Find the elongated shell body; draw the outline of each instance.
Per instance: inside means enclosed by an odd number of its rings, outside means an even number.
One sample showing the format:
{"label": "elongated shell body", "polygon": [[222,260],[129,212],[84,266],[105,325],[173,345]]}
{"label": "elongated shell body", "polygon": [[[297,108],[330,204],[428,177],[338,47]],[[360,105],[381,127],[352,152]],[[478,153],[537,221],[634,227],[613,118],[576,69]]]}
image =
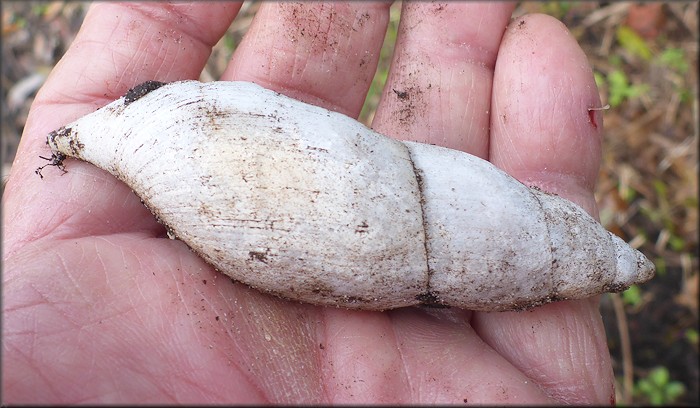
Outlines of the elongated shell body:
{"label": "elongated shell body", "polygon": [[430,145],[392,140],[374,132],[349,117],[282,96],[251,83],[185,81],[146,88],[143,96],[130,94],[50,134],[48,142],[54,153],[79,158],[106,170],[128,184],[162,223],[218,270],[253,287],[287,298],[322,305],[381,310],[420,304],[441,304],[476,310],[491,311],[523,309],[556,300],[583,298],[607,291],[618,291],[653,277],[653,266],[643,255],[606,230],[576,205],[559,197],[528,188],[488,162],[464,153]]}

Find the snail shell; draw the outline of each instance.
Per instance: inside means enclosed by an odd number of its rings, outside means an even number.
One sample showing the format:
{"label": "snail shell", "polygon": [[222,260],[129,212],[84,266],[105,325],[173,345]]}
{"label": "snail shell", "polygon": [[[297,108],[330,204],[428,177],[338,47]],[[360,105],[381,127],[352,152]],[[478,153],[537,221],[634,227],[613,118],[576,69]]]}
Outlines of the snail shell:
{"label": "snail shell", "polygon": [[220,272],[260,290],[286,298],[317,304],[372,310],[382,310],[421,304],[444,305],[483,311],[521,310],[557,300],[585,298],[608,291],[619,291],[653,277],[654,265],[568,200],[525,186],[488,162],[465,153],[431,145],[394,140],[374,132],[348,116],[297,101],[251,83],[181,81],[168,84],[148,82],[129,91],[126,96],[50,134],[47,142],[60,163],[64,156],[79,158],[107,171],[126,183],[169,230]]}

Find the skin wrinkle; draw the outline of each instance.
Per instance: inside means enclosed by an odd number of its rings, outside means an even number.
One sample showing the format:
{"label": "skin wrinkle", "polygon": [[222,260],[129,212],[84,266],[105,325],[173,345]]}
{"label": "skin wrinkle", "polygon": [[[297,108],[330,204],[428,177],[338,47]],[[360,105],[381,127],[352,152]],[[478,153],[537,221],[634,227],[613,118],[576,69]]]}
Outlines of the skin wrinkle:
{"label": "skin wrinkle", "polygon": [[[148,49],[147,45],[152,43],[151,38],[155,37],[154,33],[149,30],[153,27],[153,23],[149,20],[146,20],[147,25],[141,30],[126,31],[129,32],[135,32],[139,34],[138,39],[137,38],[138,44],[135,48],[142,51],[137,53],[127,60],[129,61],[124,70],[118,78],[118,83],[128,83],[128,78],[125,82],[124,78],[127,73],[134,71],[140,66],[143,66],[150,52]],[[141,23],[140,21],[137,28],[141,29]],[[134,21],[133,19],[129,22],[130,26]]]}
{"label": "skin wrinkle", "polygon": [[[287,400],[293,390],[292,386],[290,390],[289,381],[279,381],[284,374],[289,374],[289,371],[285,370],[285,368],[289,369],[289,362],[282,360],[276,362],[283,368],[273,375],[266,377],[263,381],[265,391],[264,394],[266,399],[270,401],[283,401]],[[276,360],[278,343],[276,341],[275,343],[266,345],[265,352],[263,353],[263,360],[268,362]],[[282,386],[276,386],[276,384],[281,384]]]}
{"label": "skin wrinkle", "polygon": [[[473,105],[473,101],[470,97],[463,106],[465,110],[463,116],[465,118],[469,118],[471,113],[476,116],[482,113],[477,111]],[[473,135],[479,135],[480,131],[474,129],[475,120],[469,120],[466,136]],[[475,74],[471,73],[469,80],[469,95],[474,94],[476,89],[475,78]]]}
{"label": "skin wrinkle", "polygon": [[85,325],[81,325],[81,328],[86,327],[97,327],[102,324],[110,322],[113,319],[117,319],[130,314],[132,311],[129,307],[124,310],[118,311],[101,317],[97,317],[96,320],[90,321]]}
{"label": "skin wrinkle", "polygon": [[[328,13],[324,12],[327,6],[325,3],[320,3],[318,15],[322,16],[327,15],[327,24],[322,25],[320,19],[319,20],[315,31],[323,34],[319,36],[314,36],[310,49],[316,49],[317,44],[322,40],[319,39],[325,39],[328,43],[332,36],[332,32],[331,30],[334,26],[335,15],[334,10],[335,6],[331,5],[329,8]],[[338,46],[334,47],[327,43],[324,47],[322,45],[322,61],[326,61],[327,52],[330,48],[337,56]]]}
{"label": "skin wrinkle", "polygon": [[[579,345],[575,343],[583,341],[588,343],[589,336],[571,336],[572,333],[582,333],[577,326],[582,325],[579,319],[565,319],[562,327],[556,332],[551,330],[547,331],[548,337],[542,337],[537,335],[546,323],[542,322],[533,327],[532,341],[542,345],[560,343],[563,347],[558,348],[567,358],[548,359],[544,361],[533,361],[529,358],[527,353],[508,359],[518,366],[523,366],[525,374],[542,388],[550,397],[569,402],[589,403],[592,401],[585,399],[577,400],[579,393],[565,393],[565,388],[579,391],[590,389],[594,384],[596,379],[586,371],[586,375],[578,375],[579,381],[567,382],[571,377],[570,373],[581,372],[576,368],[582,366],[576,358],[581,353],[573,353]],[[561,374],[553,380],[546,373],[551,370],[546,369],[550,364],[555,364]],[[508,337],[513,336],[517,337],[519,334],[512,331],[502,333]],[[499,340],[504,344],[508,344],[508,338]],[[598,354],[592,353],[587,355],[593,358]],[[497,350],[503,346],[496,346]],[[523,363],[518,362],[521,358]],[[562,374],[565,372],[570,374]]]}
{"label": "skin wrinkle", "polygon": [[[384,387],[379,388],[374,384],[358,382],[358,378],[363,381],[375,378],[384,385],[395,383],[397,365],[395,360],[390,358],[379,360],[372,358],[372,352],[368,355],[363,353],[361,357],[367,364],[380,364],[374,371],[368,370],[367,366],[358,364],[358,358],[351,357],[357,352],[352,345],[379,342],[381,349],[389,349],[396,340],[393,330],[389,332],[382,332],[377,340],[372,336],[353,336],[353,327],[357,324],[357,320],[353,319],[345,324],[326,326],[324,344],[331,345],[324,348],[321,353],[331,353],[336,357],[323,360],[323,370],[329,372],[332,379],[325,391],[329,396],[328,401],[334,404],[341,403],[366,403],[370,401],[379,402],[396,402],[395,394],[388,395],[382,391]],[[373,397],[381,399],[368,400],[360,398],[358,394],[358,386],[369,387]],[[324,319],[331,318],[338,312],[331,310],[323,313]],[[384,323],[385,317],[380,317]],[[373,315],[372,320],[377,318]]]}
{"label": "skin wrinkle", "polygon": [[[113,385],[112,388],[116,391],[106,392],[103,390],[104,394],[100,394],[96,391],[91,395],[87,395],[81,398],[75,400],[75,405],[81,405],[94,404],[99,401],[103,400],[112,401],[118,401],[117,397],[113,399],[108,398],[112,395],[121,395],[120,391],[118,391],[118,385]],[[114,374],[110,373],[110,377],[114,379]]]}
{"label": "skin wrinkle", "polygon": [[[41,366],[34,365],[34,369],[32,374],[37,376],[41,379],[41,383],[42,387],[46,387],[50,390],[50,394],[59,395],[60,393],[53,384],[53,382],[48,378],[50,374],[44,372]],[[41,359],[31,359],[40,364]],[[31,360],[29,364],[31,366]]]}
{"label": "skin wrinkle", "polygon": [[[196,370],[187,372],[179,371],[175,373],[175,378],[177,379],[177,383],[168,387],[169,394],[173,402],[180,401],[187,401],[189,398],[182,398],[186,395],[191,395],[193,391],[207,401],[224,400],[221,394],[217,393],[217,390],[211,387],[206,387],[202,382],[202,380],[190,375],[194,372],[198,372]],[[165,383],[172,383],[171,379],[169,375],[164,375],[162,382]],[[198,385],[194,380],[197,380],[201,383]]]}
{"label": "skin wrinkle", "polygon": [[[307,66],[309,62],[309,58],[299,48],[295,48],[294,51],[293,65],[291,69],[291,79],[296,82],[304,78],[304,74]],[[312,45],[313,47],[313,40]]]}
{"label": "skin wrinkle", "polygon": [[[130,291],[127,295],[130,301],[130,307],[128,307],[123,311],[118,314],[120,315],[134,312],[139,319],[145,324],[150,325],[139,312],[142,309],[141,304],[148,304],[150,296],[146,294],[141,284],[142,280],[135,279],[134,282],[139,296],[132,297]],[[130,264],[126,260],[125,252],[121,250],[122,257],[125,261],[124,266]],[[134,257],[137,261],[137,265],[141,266],[142,264],[138,258]],[[106,239],[103,240],[111,245],[111,243]],[[113,318],[119,315],[114,315],[113,315],[109,318]],[[163,322],[163,319],[159,319],[158,322]],[[172,280],[177,283],[177,280]],[[114,286],[109,284],[108,284],[108,286]]]}
{"label": "skin wrinkle", "polygon": [[[65,105],[65,101],[74,101],[75,104],[80,104],[82,101],[78,98],[76,98],[76,94],[80,95],[80,93],[73,92],[65,93],[61,92],[52,99],[50,95],[48,98],[40,98],[43,94],[44,86],[38,92],[35,101],[45,104],[54,104],[54,100],[63,102],[60,103]],[[81,64],[77,69],[74,82],[72,84],[71,91],[77,88],[82,81],[89,80],[92,76],[85,73],[92,68],[91,64]],[[108,45],[103,42],[76,39],[74,42],[75,46],[71,46],[72,49],[78,50],[82,47],[91,45],[92,43],[99,44],[103,50],[108,49]],[[99,90],[98,84],[93,83],[92,81],[91,86]],[[96,52],[100,55],[105,54],[101,49]],[[102,95],[101,98],[106,101],[110,99]],[[60,59],[57,65],[58,67],[61,63]],[[68,54],[69,50],[65,53]]]}
{"label": "skin wrinkle", "polygon": [[124,389],[124,378],[131,383],[135,383],[140,385],[142,388],[136,391],[140,393],[144,389],[149,388],[144,383],[146,382],[160,392],[153,392],[154,396],[159,394],[170,396],[162,384],[168,384],[172,381],[162,380],[163,376],[156,370],[166,368],[159,364],[130,365],[129,361],[135,359],[141,359],[145,361],[151,361],[159,359],[154,354],[159,353],[160,349],[153,349],[146,351],[140,347],[136,347],[134,355],[130,356],[127,354],[131,349],[128,344],[120,344],[115,355],[111,356],[112,361],[105,363],[112,367],[117,367],[121,370],[108,370],[111,372],[118,372],[122,370],[127,370],[131,374],[127,376],[120,376],[120,381],[115,378],[114,383],[115,389],[119,390]]}
{"label": "skin wrinkle", "polygon": [[[400,366],[402,370],[402,376],[410,386],[407,386],[409,395],[408,401],[420,401],[424,403],[426,402],[423,396],[428,393],[422,389],[425,385],[424,381],[417,380],[410,374],[412,370],[409,363],[406,358],[406,348],[403,342],[395,342],[400,360]],[[392,332],[394,339],[401,337],[397,332],[398,325],[392,325]]]}
{"label": "skin wrinkle", "polygon": [[[299,44],[295,49],[306,49],[311,58],[305,64],[322,63],[311,72],[306,65],[302,65],[291,52],[275,52],[275,62],[269,71],[265,68],[265,75],[268,79],[264,86],[309,103],[352,116],[358,115],[363,100],[356,96],[358,88],[369,85],[371,72],[367,67],[356,81],[336,81],[318,80],[309,76],[313,73],[322,78],[328,78],[334,71],[338,72],[337,76],[346,77],[349,65],[355,66],[353,55],[360,55],[357,49],[343,50],[343,39],[360,47],[358,43],[362,38],[370,42],[361,46],[372,46],[380,44],[378,35],[379,23],[385,24],[388,19],[388,5],[381,4],[376,7],[362,3],[363,9],[372,14],[370,20],[364,27],[368,34],[333,35],[337,31],[346,31],[351,29],[350,22],[358,21],[354,16],[359,12],[351,8],[333,5],[336,16],[332,27],[326,26],[329,12],[325,10],[321,16],[316,2],[308,8],[314,11],[309,18],[304,18],[305,13],[301,13],[299,24],[313,24],[307,31],[317,35],[298,36]],[[274,33],[269,32],[274,25],[272,22],[262,23],[254,21],[248,36],[234,54],[231,63],[224,74],[223,79],[252,80],[263,75],[243,68],[244,64],[237,61],[259,58],[257,53],[250,56],[250,50],[255,47],[269,48],[279,44],[288,44],[296,38],[286,33],[293,31],[287,17],[292,13],[282,6],[280,11],[276,12],[272,5],[264,4],[257,14],[275,19],[280,28]],[[321,61],[342,51],[348,56],[344,59],[328,66]],[[273,35],[282,36],[281,41],[267,41]],[[349,95],[356,103],[348,103],[348,99],[338,95]],[[331,37],[327,42],[324,38],[324,27]],[[304,74],[309,80],[299,81],[300,73]],[[372,54],[371,65],[376,64],[376,54]],[[327,92],[330,86],[336,87],[333,93]],[[347,21],[345,25],[339,26],[338,20]],[[287,68],[290,64],[294,74]],[[347,19],[345,14],[352,14]],[[296,83],[289,78],[297,79]],[[280,66],[284,61],[286,66]]]}
{"label": "skin wrinkle", "polygon": [[[261,384],[253,379],[254,372],[249,367],[246,371],[246,361],[239,362],[237,360],[234,364],[234,368],[237,372],[245,381],[246,389],[255,391],[255,395],[252,396],[251,400],[258,401],[268,401],[269,399],[266,392],[261,388]],[[227,330],[227,332],[232,340],[231,343],[238,353],[236,355],[243,355],[246,351],[235,338],[236,334]]]}
{"label": "skin wrinkle", "polygon": [[[154,30],[150,32],[150,37],[156,39],[155,41],[151,40],[150,43],[157,42],[160,44],[155,54],[158,58],[155,59],[160,62],[154,72],[153,78],[167,77],[172,70],[173,61],[177,60],[182,50],[188,48],[183,44],[188,43],[191,38],[187,36],[184,37],[187,40],[182,40],[183,36],[173,29],[171,33],[161,33],[160,31],[156,32]],[[152,61],[152,57],[145,53],[143,53],[142,61],[138,66],[146,66]],[[165,66],[167,58],[160,58],[161,55],[167,55],[171,52],[175,55],[168,67]],[[169,38],[168,34],[173,34],[176,40]]]}
{"label": "skin wrinkle", "polygon": [[[178,21],[173,31],[181,34],[186,37],[199,43],[200,47],[212,49],[212,40],[202,37],[200,30],[191,30],[190,27],[198,27],[197,21],[193,21],[191,17],[179,9],[177,4],[166,4],[167,12],[176,14],[176,17],[187,20],[185,21]],[[169,18],[165,19],[159,16],[162,13],[153,13],[150,5],[145,7],[141,4],[135,3],[127,3],[127,7],[131,10],[135,11],[143,17],[149,22],[157,21],[162,24],[176,19]],[[240,4],[233,6],[240,9]],[[187,7],[190,5],[183,5]]]}
{"label": "skin wrinkle", "polygon": [[[63,274],[73,286],[75,290],[85,304],[90,304],[89,299],[83,292],[79,283],[79,279],[76,279],[72,274],[71,270],[68,266],[64,257],[59,253],[57,253],[58,260],[61,265],[61,270]],[[81,262],[84,257],[84,251],[81,257]],[[76,324],[73,320],[72,324]],[[74,301],[68,303],[75,303]]]}
{"label": "skin wrinkle", "polygon": [[[55,231],[62,227],[65,220],[53,221],[60,216],[55,212],[53,212],[44,224],[53,225],[49,230],[40,230],[42,234],[34,234],[32,235],[22,234],[25,238],[19,242],[14,242],[14,245],[9,245],[5,244],[9,249],[3,248],[4,255],[4,259],[8,259],[18,251],[23,248],[25,248],[30,245],[34,246],[34,242],[39,240],[47,236],[53,235]],[[16,216],[11,219],[14,220]]]}
{"label": "skin wrinkle", "polygon": [[[428,141],[430,138],[430,133],[436,133],[442,135],[448,134],[448,130],[447,125],[452,119],[450,112],[457,111],[460,107],[452,101],[455,96],[453,92],[447,91],[446,96],[443,90],[443,75],[437,75],[437,84],[433,84],[432,95],[437,101],[437,106],[445,106],[447,109],[441,109],[437,112],[438,118],[433,122],[438,126],[428,126],[428,134],[424,136]],[[449,72],[450,80],[446,83],[450,84],[454,76],[454,72]],[[444,144],[446,141],[444,135],[441,140]],[[464,118],[463,114],[460,118]]]}
{"label": "skin wrinkle", "polygon": [[[500,99],[500,94],[496,92],[497,93],[492,93],[491,112],[489,122],[491,133],[499,133],[505,136],[501,138],[501,144],[496,144],[489,142],[488,155],[489,161],[491,155],[502,156],[503,144],[505,142],[512,143],[512,136],[509,127],[505,126],[508,117],[510,113],[508,109],[508,105],[504,105]],[[501,126],[493,126],[494,118],[495,117],[496,124]]]}
{"label": "skin wrinkle", "polygon": [[[482,25],[484,21],[484,14],[482,14],[478,21],[477,25],[476,26],[476,32],[475,36],[476,38],[480,38],[481,37],[480,33],[483,31],[481,31]],[[485,13],[489,12],[487,11],[489,10],[485,10]]]}
{"label": "skin wrinkle", "polygon": [[[146,324],[146,318],[145,320],[139,312],[140,306],[136,306],[142,302],[147,303],[148,296],[144,292],[141,284],[140,284],[138,280],[135,283],[136,290],[141,299],[134,300],[129,293],[130,304],[131,303],[133,310],[136,314],[142,323]],[[148,311],[144,312],[148,314]]]}
{"label": "skin wrinkle", "polygon": [[[93,244],[94,253],[99,263],[104,274],[105,278],[107,278],[109,274],[107,272],[109,269],[108,265],[104,261],[103,257],[100,251],[98,243],[102,242],[103,244],[111,245],[111,242],[101,235],[100,237],[96,237],[96,241]],[[85,256],[85,252],[83,249],[83,256],[81,257],[81,261]],[[83,298],[85,302],[88,303],[87,299]]]}
{"label": "skin wrinkle", "polygon": [[[165,58],[159,58],[163,54],[167,55],[170,50],[174,47],[175,60],[180,53],[181,47],[171,41],[166,41],[167,37],[166,35],[160,42],[159,50],[154,53],[158,58],[156,58],[157,63],[157,67],[154,72],[153,76],[154,78],[167,77],[167,73],[171,72],[172,65],[165,69]],[[146,66],[152,61],[152,57],[145,53],[144,52],[141,63],[138,66]],[[149,36],[157,39],[158,35],[152,31]],[[164,74],[160,73],[164,70]]]}
{"label": "skin wrinkle", "polygon": [[[568,127],[566,122],[559,124],[555,115],[559,115],[563,112],[567,111],[566,107],[567,103],[565,101],[571,100],[569,98],[567,86],[555,86],[551,89],[553,93],[552,98],[552,108],[550,112],[551,118],[550,124],[556,124],[555,133],[549,140],[548,147],[551,151],[549,155],[554,154],[558,154],[558,150],[557,147],[561,144],[566,145],[566,140],[567,138],[565,133]],[[545,115],[540,115],[541,117],[545,117]]]}
{"label": "skin wrinkle", "polygon": [[[85,376],[89,378],[99,374],[100,373],[95,374],[96,370],[96,367],[98,367],[98,365],[97,361],[95,357],[95,353],[89,353],[90,356],[90,360],[85,373]],[[85,348],[89,350],[89,347]]]}
{"label": "skin wrinkle", "polygon": [[[91,218],[99,218],[95,222],[105,223],[109,223],[109,219],[104,219],[97,216],[100,206],[95,204],[99,202],[99,197],[94,196],[90,196],[88,201],[84,207],[87,208]],[[77,215],[74,213],[67,218],[62,223],[67,225],[72,224]],[[113,197],[115,189],[113,184],[112,189],[106,192],[106,196]],[[95,214],[89,209],[96,208]],[[105,182],[111,182],[111,180],[105,180]],[[105,268],[106,271],[106,265],[102,264]]]}
{"label": "skin wrinkle", "polygon": [[[136,299],[129,290],[126,297],[128,300],[129,307],[126,309],[124,314],[129,315],[133,314],[134,316],[133,320],[137,321],[142,326],[147,326],[148,321],[144,317],[143,313],[139,307],[137,300],[143,300],[143,295]],[[123,332],[126,333],[137,334],[130,326],[122,328]],[[135,328],[137,325],[134,325]]]}
{"label": "skin wrinkle", "polygon": [[[129,57],[129,54],[124,55],[120,54],[117,49],[112,49],[110,54],[114,62],[112,66],[119,66],[116,58],[114,58],[115,55],[127,57],[127,62],[124,67],[122,71],[117,73],[116,80],[111,89],[112,93],[116,93],[115,87],[119,87],[119,85],[124,83],[128,83],[128,78],[125,82],[125,77],[130,77],[135,70],[134,67],[136,63],[136,58],[145,53],[138,53],[133,57]],[[144,35],[140,35],[138,42],[138,49],[140,50],[144,39]],[[131,33],[131,30],[127,29],[126,33]],[[114,31],[120,31],[116,27]],[[109,46],[106,42],[105,47]]]}
{"label": "skin wrinkle", "polygon": [[208,297],[202,290],[197,287],[195,287],[195,292],[198,298],[200,296],[206,306],[208,311],[212,311],[216,313],[216,315],[220,316],[221,314],[216,311],[214,304],[210,301]]}
{"label": "skin wrinkle", "polygon": [[[583,390],[594,387],[596,373],[595,369],[597,365],[593,359],[597,354],[604,350],[598,350],[592,338],[588,336],[575,336],[576,343],[570,344],[570,357],[566,362],[573,362],[576,354],[571,350],[583,350],[584,352],[579,354],[588,358],[577,365],[584,367],[585,375],[579,377],[586,381],[579,381],[571,383],[571,391],[566,396],[570,398],[580,395]],[[581,331],[587,333],[594,333],[598,331],[594,326],[591,331]],[[573,325],[580,326],[581,321],[573,321]],[[569,366],[570,371],[575,371],[573,366]]]}
{"label": "skin wrinkle", "polygon": [[[134,58],[129,58],[132,54],[127,53],[128,62],[117,78],[116,87],[123,83],[130,85],[130,81],[123,82],[126,75],[131,75],[153,59],[147,55],[153,55],[146,45],[151,44],[159,44],[162,50],[170,50],[170,47],[163,47],[164,41],[157,41],[159,33],[164,33],[165,37],[173,36],[179,38],[180,42],[192,45],[191,49],[195,51],[199,48],[211,51],[212,43],[200,35],[197,30],[188,30],[188,26],[180,24],[173,28],[168,29],[164,27],[172,18],[154,18],[154,16],[161,17],[162,13],[149,13],[152,9],[145,7],[129,6],[129,10],[134,14],[121,19],[119,23],[114,26],[113,33],[126,33],[124,40],[128,40],[130,33],[137,32],[141,33],[138,39],[137,49],[143,51]],[[171,61],[169,68],[165,69],[159,68],[155,70],[159,76],[161,71],[172,72],[173,66],[181,50],[182,46],[176,45],[177,49],[173,58],[157,58],[163,65],[167,59]],[[183,15],[176,9],[175,13],[179,16],[189,20],[189,16]],[[112,7],[97,4],[93,7]],[[140,27],[144,21],[149,24],[145,27]],[[116,62],[111,65],[117,67],[122,66]],[[157,50],[156,55],[161,56],[162,52]],[[124,24],[129,24],[129,27],[122,28]],[[133,30],[134,24],[139,30]],[[176,44],[171,41],[166,41],[170,44]],[[152,38],[156,38],[156,41],[148,40]],[[135,49],[132,45],[129,49]],[[104,52],[97,55],[104,55]]]}
{"label": "skin wrinkle", "polygon": [[[55,388],[51,386],[51,383],[38,366],[31,364],[31,361],[41,361],[41,358],[28,358],[29,356],[23,352],[24,348],[15,349],[16,354],[12,355],[19,355],[30,361],[29,365],[34,367],[33,373],[44,380],[46,386],[50,388],[52,392],[55,392]],[[36,334],[39,333],[36,318],[31,321],[34,329],[26,351],[30,355],[34,355],[36,352],[36,347],[37,339]],[[43,299],[47,298],[39,292],[33,285],[29,286]],[[11,342],[3,342],[5,348],[9,344],[15,344]],[[53,334],[59,334],[70,330],[63,330]],[[51,303],[45,302],[47,304]]]}
{"label": "skin wrinkle", "polygon": [[[552,135],[549,145],[548,149],[544,152],[548,156],[556,155],[559,151],[558,147],[566,138],[565,132],[566,124],[559,127],[559,129],[555,131],[556,133]],[[557,112],[556,105],[560,105],[559,100],[555,100],[555,107],[554,112]]]}
{"label": "skin wrinkle", "polygon": [[[39,102],[39,106],[44,105],[60,106],[68,108],[71,108],[75,105],[83,105],[87,102],[93,104],[97,100],[101,102],[95,105],[95,110],[100,107],[105,105],[113,101],[113,98],[104,95],[104,93],[98,94],[75,93],[73,92],[65,93],[67,92],[58,92],[53,95],[49,95],[40,99]],[[75,114],[73,117],[78,118],[80,114]],[[42,93],[42,90],[47,88],[41,88],[38,92]],[[82,74],[81,77],[85,77]]]}
{"label": "skin wrinkle", "polygon": [[446,59],[450,61],[456,61],[455,54],[459,57],[458,61],[475,67],[484,68],[492,72],[495,65],[495,59],[490,51],[482,45],[471,42],[475,37],[478,38],[479,34],[474,35],[470,34],[465,38],[456,39],[446,36],[440,35],[440,27],[435,29],[428,28],[421,31],[430,31],[430,34],[438,30],[438,35],[442,40],[444,47],[435,49],[435,40],[427,41],[422,41],[422,38],[430,38],[430,35],[419,37],[413,33],[409,34],[416,37],[413,44],[416,48],[413,52],[419,55],[430,56],[424,59],[429,61],[435,59],[439,60]]}
{"label": "skin wrinkle", "polygon": [[[327,319],[327,311],[323,310],[319,315],[321,329],[317,329],[317,340],[319,348],[315,355],[317,359],[317,365],[322,377],[324,377],[335,379],[333,363],[333,359],[329,353],[329,348],[328,346],[330,342],[327,332],[328,325],[322,323],[325,323]],[[329,402],[333,401],[333,396],[330,389],[331,385],[331,381],[321,381],[321,390],[320,394],[323,398],[323,401]],[[326,375],[326,373],[331,373],[331,375]],[[323,343],[323,348],[320,347]]]}
{"label": "skin wrinkle", "polygon": [[556,381],[550,380],[548,381],[546,375],[528,375],[532,378],[539,378],[538,383],[547,394],[552,398],[558,400],[565,400],[572,404],[583,404],[590,403],[590,401],[583,399],[579,399],[576,397],[592,385],[588,381],[582,382],[569,382],[562,378]]}
{"label": "skin wrinkle", "polygon": [[[104,171],[90,177],[84,171],[86,165],[74,160],[71,164],[70,172],[81,177],[75,177],[69,188],[77,192],[85,188],[86,183],[92,185],[97,184],[110,185],[111,189],[103,196],[88,195],[88,202],[78,211],[65,214],[66,218],[64,220],[52,222],[53,218],[49,218],[48,224],[53,225],[52,229],[36,239],[40,239],[46,236],[53,235],[61,239],[67,239],[76,238],[76,232],[72,230],[72,225],[80,221],[81,217],[85,217],[85,212],[90,213],[89,217],[94,218],[95,225],[103,225],[110,224],[110,218],[104,216],[100,210],[102,201],[107,201],[108,206],[115,202],[122,184],[113,179]],[[124,199],[124,203],[131,201],[134,197],[128,196]],[[95,211],[91,212],[94,207]]]}
{"label": "skin wrinkle", "polygon": [[[506,136],[501,138],[500,143],[495,144],[491,143],[490,144],[495,150],[496,156],[503,156],[502,151],[506,151],[509,152],[508,159],[512,167],[517,168],[524,168],[524,161],[520,149],[516,148],[516,145],[514,141],[518,137],[511,134],[511,128],[504,126],[504,128],[500,131]],[[509,105],[503,105],[500,100],[498,92],[495,94],[493,106],[502,107],[509,107]],[[501,118],[501,108],[499,108],[498,117]],[[508,145],[508,150],[503,147],[506,144]],[[507,99],[511,100],[513,99],[509,98]]]}
{"label": "skin wrinkle", "polygon": [[[186,372],[176,371],[174,375],[177,381],[177,385],[167,376],[163,376],[163,384],[170,384],[167,388],[172,401],[187,401],[179,397],[190,393],[191,390],[196,390],[199,395],[206,396],[206,400],[217,400],[213,398],[216,390],[210,388],[206,388],[202,385],[197,385],[194,379],[201,381],[201,379],[197,379],[191,375],[200,370],[191,370]],[[218,400],[223,400],[222,396],[218,395]],[[188,389],[184,389],[183,384],[188,386]]]}
{"label": "skin wrinkle", "polygon": [[[140,370],[133,367],[129,369],[132,372],[138,374],[138,380],[131,375],[130,378],[141,385],[145,385],[144,381],[151,385],[154,389],[151,393],[154,401],[162,401],[164,396],[168,402],[173,402],[177,401],[172,391],[174,385],[170,378],[160,375],[155,369],[158,365],[152,365],[147,368]],[[120,390],[123,386],[123,380],[117,384]],[[120,396],[119,400],[124,400],[124,397]],[[177,376],[177,372],[172,374]]]}
{"label": "skin wrinkle", "polygon": [[[275,401],[284,401],[284,399],[280,400],[281,394],[278,387],[273,386],[274,381],[279,379],[279,375],[264,377],[262,383],[254,380],[254,376],[258,375],[261,368],[268,361],[277,362],[276,358],[270,358],[269,347],[267,343],[265,348],[257,351],[255,355],[251,355],[250,350],[244,347],[237,340],[232,343],[239,353],[236,354],[243,357],[242,361],[236,365],[240,366],[239,371],[253,388],[258,392],[258,399],[270,402]],[[247,316],[263,324],[269,319],[268,314],[271,312],[267,310],[258,311],[249,309],[246,302],[236,313],[231,319],[236,321],[243,319]],[[276,326],[265,328],[265,333],[272,333],[270,329],[274,330]],[[253,334],[257,339],[262,332],[254,332]],[[255,328],[259,330],[263,327],[259,325]],[[250,314],[255,312],[255,316]],[[241,324],[247,324],[245,321]],[[280,370],[286,372],[289,370]],[[265,319],[261,320],[264,315]]]}

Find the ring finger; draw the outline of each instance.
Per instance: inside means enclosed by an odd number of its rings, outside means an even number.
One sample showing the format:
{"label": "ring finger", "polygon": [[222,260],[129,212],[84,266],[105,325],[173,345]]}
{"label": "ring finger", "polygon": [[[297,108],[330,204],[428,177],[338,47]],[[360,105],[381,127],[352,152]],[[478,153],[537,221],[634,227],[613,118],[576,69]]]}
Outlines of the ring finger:
{"label": "ring finger", "polygon": [[436,144],[487,158],[489,142],[489,114],[493,71],[500,42],[514,7],[513,3],[412,3],[404,2],[396,47],[391,69],[373,125],[378,132],[401,139]]}

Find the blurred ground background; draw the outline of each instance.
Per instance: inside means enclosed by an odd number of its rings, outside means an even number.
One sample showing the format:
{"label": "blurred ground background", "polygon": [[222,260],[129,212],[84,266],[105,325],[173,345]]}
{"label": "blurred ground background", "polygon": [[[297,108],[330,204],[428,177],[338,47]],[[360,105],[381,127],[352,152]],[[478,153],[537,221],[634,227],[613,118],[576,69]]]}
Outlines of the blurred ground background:
{"label": "blurred ground background", "polygon": [[[657,266],[657,278],[623,293],[603,296],[601,310],[606,326],[617,379],[617,401],[619,405],[666,404],[698,405],[698,117],[698,2],[520,2],[514,16],[535,12],[547,13],[562,20],[581,44],[593,67],[603,103],[611,106],[605,113],[604,155],[597,192],[602,224],[649,256]],[[54,65],[70,44],[82,22],[88,3],[55,1],[2,1],[2,136],[0,149],[3,183],[11,169],[11,165],[33,97]],[[232,51],[240,41],[260,4],[247,2],[226,35],[215,47],[201,80],[215,80],[223,70]],[[395,4],[376,76],[361,115],[361,121],[370,122],[388,71],[400,15],[400,4]]]}

